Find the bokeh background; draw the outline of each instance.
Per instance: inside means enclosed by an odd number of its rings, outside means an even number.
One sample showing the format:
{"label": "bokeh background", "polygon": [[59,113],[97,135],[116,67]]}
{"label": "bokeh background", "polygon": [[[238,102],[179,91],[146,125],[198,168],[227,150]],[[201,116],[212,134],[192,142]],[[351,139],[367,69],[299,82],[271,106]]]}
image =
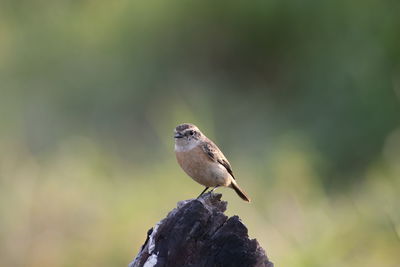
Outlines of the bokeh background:
{"label": "bokeh background", "polygon": [[181,171],[174,158],[172,132],[177,123],[193,122],[219,145],[230,160],[240,184],[254,200],[251,204],[244,203],[231,189],[220,189],[224,199],[229,201],[227,215],[238,214],[249,229],[250,237],[258,239],[276,266],[399,266],[400,255],[400,2],[391,0],[344,1],[291,0],[245,1],[127,1],[86,0],[24,1],[1,0],[0,8],[0,266],[126,266],[134,257],[145,239],[146,231],[161,219],[181,200],[195,197],[202,189]]}

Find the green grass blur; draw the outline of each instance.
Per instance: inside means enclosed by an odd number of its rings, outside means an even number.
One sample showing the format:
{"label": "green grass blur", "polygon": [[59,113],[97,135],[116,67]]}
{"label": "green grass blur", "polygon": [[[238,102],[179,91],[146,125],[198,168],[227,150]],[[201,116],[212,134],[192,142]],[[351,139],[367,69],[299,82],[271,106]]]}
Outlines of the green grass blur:
{"label": "green grass blur", "polygon": [[89,1],[20,1],[2,0],[0,7],[0,266],[126,266],[138,252],[148,230],[181,200],[197,196],[202,188],[183,173],[175,162],[172,133],[175,126],[183,122],[193,122],[220,146],[230,161],[239,183],[252,198],[252,204],[244,203],[231,189],[218,189],[229,202],[227,214],[240,216],[249,229],[250,236],[258,240],[276,266],[304,267],[323,266],[397,266],[400,261],[400,52],[400,3],[391,0],[347,1],[223,1]]}

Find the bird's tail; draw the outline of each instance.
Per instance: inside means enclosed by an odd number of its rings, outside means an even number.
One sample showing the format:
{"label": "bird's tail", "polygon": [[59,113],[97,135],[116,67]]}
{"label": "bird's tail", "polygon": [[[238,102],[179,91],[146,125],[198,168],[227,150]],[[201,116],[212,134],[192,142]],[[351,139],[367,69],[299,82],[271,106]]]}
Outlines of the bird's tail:
{"label": "bird's tail", "polygon": [[234,189],[235,191],[239,196],[241,198],[245,201],[250,202],[251,200],[247,195],[237,184],[235,180],[232,180],[232,182],[230,186],[230,187]]}

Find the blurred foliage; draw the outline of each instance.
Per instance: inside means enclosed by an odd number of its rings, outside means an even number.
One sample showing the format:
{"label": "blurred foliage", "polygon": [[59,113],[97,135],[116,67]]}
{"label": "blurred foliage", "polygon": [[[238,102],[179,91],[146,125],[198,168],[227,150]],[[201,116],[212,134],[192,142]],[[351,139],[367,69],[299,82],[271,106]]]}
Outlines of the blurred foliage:
{"label": "blurred foliage", "polygon": [[240,215],[277,266],[397,266],[399,261],[400,235],[399,199],[400,187],[400,16],[400,2],[391,0],[345,1],[218,1],[89,1],[55,0],[21,1],[1,0],[0,6],[0,198],[0,266],[121,266],[130,261],[144,240],[146,231],[167,213],[177,201],[197,195],[202,188],[185,175],[174,162],[172,130],[180,122],[193,122],[220,145],[230,160],[241,184],[255,201],[250,205],[241,202],[229,189],[221,189],[229,203],[228,213]]}

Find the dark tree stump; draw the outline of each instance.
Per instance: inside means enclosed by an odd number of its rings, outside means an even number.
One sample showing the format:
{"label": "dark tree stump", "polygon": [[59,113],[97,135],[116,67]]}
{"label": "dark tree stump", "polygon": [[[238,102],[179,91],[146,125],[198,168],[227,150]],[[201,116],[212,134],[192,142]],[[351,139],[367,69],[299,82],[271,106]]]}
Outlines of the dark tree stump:
{"label": "dark tree stump", "polygon": [[233,266],[248,267],[257,266],[273,267],[273,265],[268,259],[264,251],[259,245],[256,239],[249,240],[247,229],[237,215],[229,218],[223,213],[226,209],[228,203],[220,200],[222,194],[206,194],[202,198],[183,201],[178,202],[177,208],[173,209],[170,213],[153,228],[148,231],[147,235],[147,239],[133,262],[130,263],[129,267],[136,267],[143,266],[147,267],[194,266]]}

